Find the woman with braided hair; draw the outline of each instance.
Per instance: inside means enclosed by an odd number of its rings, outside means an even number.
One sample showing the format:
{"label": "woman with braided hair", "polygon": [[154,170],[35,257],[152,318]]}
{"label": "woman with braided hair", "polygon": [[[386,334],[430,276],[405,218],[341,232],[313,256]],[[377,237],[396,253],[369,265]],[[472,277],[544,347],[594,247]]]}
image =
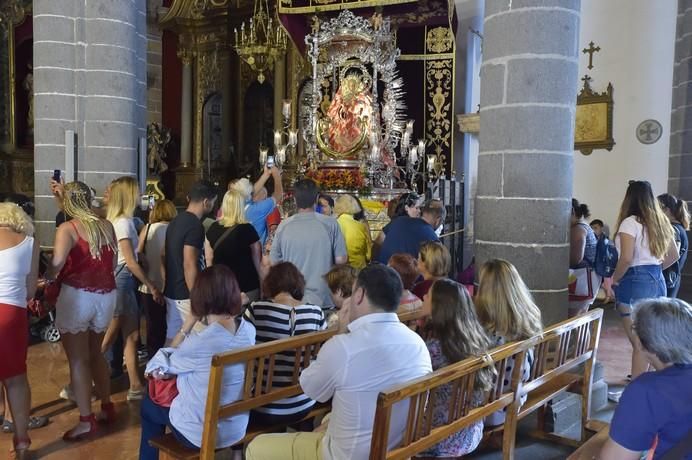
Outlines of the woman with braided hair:
{"label": "woman with braided hair", "polygon": [[72,386],[80,414],[79,423],[63,436],[64,441],[79,441],[95,433],[97,419],[91,410],[92,380],[97,395],[101,401],[102,413],[97,417],[100,422],[112,422],[115,416],[114,407],[110,399],[110,369],[100,349],[104,335],[112,319],[116,301],[116,289],[114,271],[117,255],[117,249],[113,227],[110,222],[97,216],[91,209],[92,194],[88,186],[80,182],[73,182],[63,185],[52,180],[51,187],[61,208],[70,219],[58,227],[55,238],[53,258],[46,274],[46,279],[55,279],[59,289],[56,304],[56,326],[61,332],[63,345],[69,362]]}

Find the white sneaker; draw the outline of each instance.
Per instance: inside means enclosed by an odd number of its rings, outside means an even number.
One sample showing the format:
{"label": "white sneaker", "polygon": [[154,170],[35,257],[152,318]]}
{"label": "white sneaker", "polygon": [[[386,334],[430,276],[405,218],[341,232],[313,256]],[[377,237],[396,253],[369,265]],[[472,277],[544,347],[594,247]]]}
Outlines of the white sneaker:
{"label": "white sneaker", "polygon": [[69,384],[62,388],[62,389],[59,394],[59,397],[64,400],[67,400],[75,402],[75,397],[71,385],[70,386]]}

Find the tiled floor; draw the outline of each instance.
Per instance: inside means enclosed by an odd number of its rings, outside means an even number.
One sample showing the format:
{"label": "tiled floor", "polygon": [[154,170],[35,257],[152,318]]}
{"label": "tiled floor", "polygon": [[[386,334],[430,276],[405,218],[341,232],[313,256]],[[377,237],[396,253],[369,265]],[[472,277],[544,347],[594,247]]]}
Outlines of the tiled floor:
{"label": "tiled floor", "polygon": [[[35,457],[48,460],[129,460],[137,458],[139,441],[138,404],[125,402],[125,381],[119,382],[115,389],[120,391],[114,397],[119,415],[118,422],[113,426],[102,429],[98,436],[88,441],[76,444],[66,444],[61,439],[62,434],[74,425],[78,416],[75,406],[58,398],[59,390],[70,380],[65,356],[60,344],[40,343],[29,347],[29,374],[33,395],[33,405],[35,413],[50,416],[51,422],[48,426],[31,432]],[[606,381],[611,384],[623,384],[625,375],[629,373],[629,362],[631,349],[616,315],[610,307],[606,313],[598,359],[605,364]],[[564,447],[549,446],[526,439],[518,443],[517,459],[531,459],[566,458]],[[0,459],[4,457],[11,444],[11,435],[0,434]],[[493,453],[484,458],[501,458]]]}

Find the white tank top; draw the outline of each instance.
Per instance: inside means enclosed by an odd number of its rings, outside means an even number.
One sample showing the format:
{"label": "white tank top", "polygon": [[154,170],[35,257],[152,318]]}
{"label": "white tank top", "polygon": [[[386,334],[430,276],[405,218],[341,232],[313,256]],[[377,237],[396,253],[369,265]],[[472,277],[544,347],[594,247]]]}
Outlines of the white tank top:
{"label": "white tank top", "polygon": [[0,303],[7,304],[23,308],[27,307],[27,294],[26,279],[30,272],[32,259],[34,241],[33,237],[27,236],[22,242],[15,246],[4,250],[0,250],[0,280]]}

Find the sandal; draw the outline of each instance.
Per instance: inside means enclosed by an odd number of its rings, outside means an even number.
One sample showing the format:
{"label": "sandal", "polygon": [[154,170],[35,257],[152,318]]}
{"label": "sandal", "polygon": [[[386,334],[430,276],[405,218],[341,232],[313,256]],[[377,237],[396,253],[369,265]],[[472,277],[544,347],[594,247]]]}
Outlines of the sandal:
{"label": "sandal", "polygon": [[[46,426],[49,422],[49,418],[46,416],[30,416],[28,425],[28,429],[32,430],[40,428]],[[14,432],[14,423],[6,419],[4,419],[2,423],[2,432],[8,434]]]}
{"label": "sandal", "polygon": [[28,459],[28,451],[32,441],[28,438],[20,439],[15,436],[13,439],[13,447],[10,451],[11,456],[9,457],[19,460],[23,460]]}
{"label": "sandal", "polygon": [[101,411],[97,418],[97,422],[105,424],[113,423],[116,419],[116,413],[114,404],[111,402],[107,403],[101,403]]}
{"label": "sandal", "polygon": [[73,428],[64,434],[62,439],[66,442],[76,442],[84,440],[90,437],[96,433],[98,428],[97,427],[96,420],[93,413],[87,416],[79,416],[79,422],[87,422],[90,424],[90,428],[88,431],[76,434],[72,434],[78,427]]}

